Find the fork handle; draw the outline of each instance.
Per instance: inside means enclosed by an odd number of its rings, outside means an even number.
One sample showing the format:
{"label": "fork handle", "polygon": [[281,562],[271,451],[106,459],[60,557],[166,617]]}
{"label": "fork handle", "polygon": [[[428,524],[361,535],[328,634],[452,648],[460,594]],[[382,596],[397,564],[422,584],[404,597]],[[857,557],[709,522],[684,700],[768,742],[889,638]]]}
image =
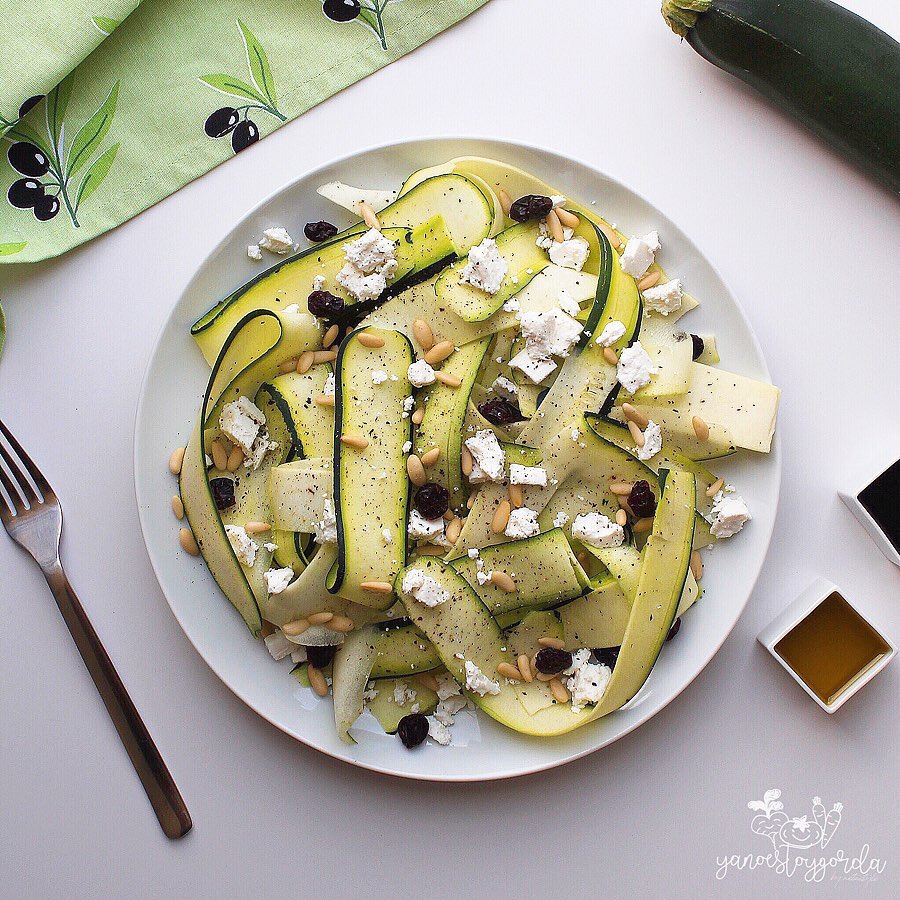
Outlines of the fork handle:
{"label": "fork handle", "polygon": [[114,724],[143,786],[164,832],[170,838],[180,838],[192,828],[192,820],[182,797],[155,744],[68,580],[58,559],[44,574],[74,641]]}

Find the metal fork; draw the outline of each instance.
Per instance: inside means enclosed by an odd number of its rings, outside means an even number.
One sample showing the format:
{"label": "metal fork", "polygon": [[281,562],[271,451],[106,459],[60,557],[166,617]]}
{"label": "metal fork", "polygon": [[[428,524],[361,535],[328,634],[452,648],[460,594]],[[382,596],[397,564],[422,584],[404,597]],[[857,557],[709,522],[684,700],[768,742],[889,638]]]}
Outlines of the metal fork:
{"label": "metal fork", "polygon": [[[58,555],[62,524],[62,508],[52,488],[1,420],[0,432],[8,442],[11,453],[0,440],[0,456],[9,470],[9,476],[0,464],[0,480],[9,498],[5,502],[0,492],[0,519],[11,537],[32,556],[41,568],[77,647],[137,772],[164,832],[170,838],[180,838],[192,828],[191,817],[171,775],[65,574]],[[33,486],[24,475],[23,469],[29,473]]]}

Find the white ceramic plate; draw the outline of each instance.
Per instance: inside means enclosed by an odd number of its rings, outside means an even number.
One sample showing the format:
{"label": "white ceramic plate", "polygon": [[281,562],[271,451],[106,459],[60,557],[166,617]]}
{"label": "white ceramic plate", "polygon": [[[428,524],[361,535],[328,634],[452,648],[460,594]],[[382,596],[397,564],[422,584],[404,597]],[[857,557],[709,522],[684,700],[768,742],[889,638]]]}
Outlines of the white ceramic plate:
{"label": "white ceramic plate", "polygon": [[707,555],[704,597],[686,615],[678,637],[665,648],[645,687],[626,708],[568,735],[547,741],[518,735],[478,713],[461,713],[454,728],[454,745],[445,748],[428,743],[410,753],[396,737],[384,735],[368,712],[356,724],[357,745],[345,745],[335,736],[331,700],[321,701],[290,676],[290,661],[273,662],[262,642],[253,640],[240,617],[225,600],[202,561],[183,554],[177,542],[178,525],[169,508],[174,484],[165,464],[173,447],[187,442],[207,381],[208,369],[189,334],[189,326],[202,313],[262,268],[247,259],[246,249],[267,226],[285,225],[293,236],[302,236],[303,223],[324,218],[341,226],[352,224],[350,216],[316,195],[317,186],[335,179],[366,186],[397,186],[415,169],[462,155],[490,156],[520,166],[582,202],[596,201],[597,209],[630,235],[658,229],[663,245],[660,260],[703,304],[686,318],[685,328],[717,334],[724,368],[769,381],[763,354],[743,312],[707,259],[671,220],[636,193],[586,165],[543,150],[498,141],[466,139],[427,139],[366,150],[299,178],[253,209],[202,263],[166,322],[148,366],[137,413],[135,441],[135,480],[140,519],[152,564],[173,612],[199,653],[230,689],[267,720],[309,746],[362,767],[406,777],[450,781],[512,777],[560,765],[605,746],[639,726],[686,688],[711,658],[733,628],[753,589],[770,541],[779,493],[781,460],[777,438],[770,456],[747,454],[714,468],[737,483],[755,516],[739,537],[723,542]]}

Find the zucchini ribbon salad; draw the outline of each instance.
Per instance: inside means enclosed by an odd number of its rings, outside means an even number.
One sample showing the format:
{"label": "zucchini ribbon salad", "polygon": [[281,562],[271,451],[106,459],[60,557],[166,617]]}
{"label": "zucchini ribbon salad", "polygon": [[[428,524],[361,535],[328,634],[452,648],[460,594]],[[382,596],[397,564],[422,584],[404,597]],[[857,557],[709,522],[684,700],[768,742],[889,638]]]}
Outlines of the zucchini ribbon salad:
{"label": "zucchini ribbon salad", "polygon": [[737,451],[769,452],[780,392],[777,388],[721,369],[714,335],[682,331],[680,318],[699,304],[658,265],[659,234],[627,238],[591,209],[502,161],[469,157],[414,172],[396,193],[329,183],[319,193],[359,215],[361,222],[339,234],[328,222],[310,222],[304,231],[312,246],[298,251],[284,228],[270,228],[248,255],[281,254],[269,268],[228,296],[195,323],[191,333],[212,369],[197,426],[180,465],[180,498],[191,529],[181,529],[182,547],[202,557],[225,595],[276,660],[291,658],[297,680],[333,700],[336,730],[344,742],[365,707],[409,748],[426,741],[451,744],[453,716],[472,705],[512,730],[539,737],[563,734],[620,709],[641,690],[663,646],[702,591],[702,548],[735,535],[752,516],[740,494],[706,466]]}

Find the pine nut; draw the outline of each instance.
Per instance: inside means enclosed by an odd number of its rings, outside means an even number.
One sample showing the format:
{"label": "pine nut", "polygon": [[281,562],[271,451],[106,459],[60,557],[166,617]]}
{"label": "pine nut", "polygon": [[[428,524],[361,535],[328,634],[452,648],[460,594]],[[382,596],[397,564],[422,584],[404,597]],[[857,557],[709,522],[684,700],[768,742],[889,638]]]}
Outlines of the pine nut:
{"label": "pine nut", "polygon": [[211,443],[211,452],[215,469],[222,471],[227,471],[228,454],[225,450],[220,440],[217,438]]}
{"label": "pine nut", "polygon": [[360,589],[374,593],[393,593],[393,587],[390,583],[381,581],[366,581],[359,584]]}
{"label": "pine nut", "polygon": [[469,449],[463,444],[461,451],[461,470],[463,475],[467,477],[471,475],[474,465],[474,460]]}
{"label": "pine nut", "polygon": [[547,647],[561,650],[565,648],[565,643],[562,639],[546,636],[538,639],[537,643],[542,647]]}
{"label": "pine nut", "polygon": [[618,496],[629,496],[633,488],[633,484],[625,482],[612,482],[609,486],[611,492]]}
{"label": "pine nut", "polygon": [[613,248],[617,249],[621,246],[621,242],[615,230],[604,222],[599,223],[600,228],[606,236]]}
{"label": "pine nut", "polygon": [[434,448],[421,455],[421,461],[424,466],[431,466],[435,464],[440,457],[440,448]]}
{"label": "pine nut", "polygon": [[471,510],[475,503],[477,496],[477,492],[473,492],[468,498],[466,502],[466,506],[468,510]]}
{"label": "pine nut", "polygon": [[312,614],[307,617],[310,625],[322,625],[331,621],[334,617],[334,612],[323,611]]}
{"label": "pine nut", "polygon": [[527,683],[532,683],[534,679],[531,668],[530,660],[527,654],[520,654],[517,659],[517,666],[521,675],[523,680]]}
{"label": "pine nut", "polygon": [[427,673],[422,673],[416,676],[416,680],[424,687],[436,693],[440,686],[434,675]]}
{"label": "pine nut", "polygon": [[345,616],[335,614],[328,624],[329,629],[343,633],[350,633],[354,628],[354,624],[352,620]]}
{"label": "pine nut", "polygon": [[624,415],[627,420],[633,422],[641,428],[646,428],[649,424],[649,418],[638,410],[632,405],[628,403],[623,403],[621,408]]}
{"label": "pine nut", "polygon": [[228,472],[236,473],[244,461],[244,454],[242,448],[239,446],[234,446],[227,458],[226,468]]}
{"label": "pine nut", "polygon": [[443,519],[448,522],[450,522],[456,517],[454,512],[448,509],[443,515]]}
{"label": "pine nut", "polygon": [[500,534],[504,532],[509,520],[511,512],[511,504],[506,499],[500,503],[495,512],[492,519],[491,529],[494,534]]}
{"label": "pine nut", "polygon": [[425,351],[429,351],[434,347],[435,343],[432,329],[428,323],[421,319],[416,319],[412,325],[413,335],[420,347]]}
{"label": "pine nut", "polygon": [[604,347],[602,353],[603,357],[607,363],[613,366],[616,366],[618,362],[618,357],[615,351],[612,347]]}
{"label": "pine nut", "polygon": [[637,424],[632,421],[628,421],[628,429],[637,447],[642,448],[646,442],[643,434]]}
{"label": "pine nut", "polygon": [[696,415],[692,417],[692,427],[697,438],[701,441],[707,441],[709,438],[709,428],[706,422],[700,417]]}
{"label": "pine nut", "polygon": [[510,503],[513,508],[521,508],[524,504],[523,490],[521,485],[511,485],[509,487],[509,497]]}
{"label": "pine nut", "polygon": [[375,211],[364,201],[360,201],[358,204],[358,210],[360,215],[368,227],[380,230],[381,226]]}
{"label": "pine nut", "polygon": [[171,454],[169,460],[169,470],[172,475],[178,476],[181,471],[186,450],[186,447],[177,447]]}
{"label": "pine nut", "polygon": [[296,366],[296,372],[299,374],[305,374],[312,367],[314,359],[314,355],[312,351],[305,351],[298,358]]}
{"label": "pine nut", "polygon": [[627,514],[624,509],[620,508],[616,513],[615,518],[616,524],[623,528],[627,523]]}
{"label": "pine nut", "polygon": [[340,439],[341,444],[362,450],[366,448],[369,444],[368,439],[358,435],[342,435]]}
{"label": "pine nut", "polygon": [[563,229],[560,219],[555,209],[553,209],[546,215],[546,224],[554,241],[562,243],[565,239]]}
{"label": "pine nut", "polygon": [[652,529],[654,521],[653,517],[645,517],[637,520],[633,526],[633,531],[636,533],[643,533],[648,532]]}
{"label": "pine nut", "polygon": [[420,425],[424,419],[425,411],[424,407],[418,407],[413,413],[411,417],[412,421],[415,425]]}
{"label": "pine nut", "polygon": [[549,674],[538,671],[535,667],[535,679],[541,682],[547,683],[556,678],[555,674]]}
{"label": "pine nut", "polygon": [[642,292],[649,289],[654,286],[660,281],[661,274],[658,270],[647,274],[641,278],[637,285],[639,291]]}
{"label": "pine nut", "polygon": [[702,556],[698,550],[692,550],[690,558],[690,568],[695,580],[699,581],[703,575],[703,567]]}
{"label": "pine nut", "polygon": [[173,495],[171,502],[172,510],[177,519],[182,520],[184,517],[184,505],[179,495]]}
{"label": "pine nut", "polygon": [[461,532],[463,525],[463,520],[459,518],[453,518],[446,528],[445,533],[446,538],[451,544],[455,544]]}
{"label": "pine nut", "polygon": [[491,581],[500,589],[507,593],[513,593],[517,592],[517,586],[513,578],[505,572],[499,571],[491,571]]}
{"label": "pine nut", "polygon": [[327,350],[313,351],[313,364],[316,365],[333,362],[337,359],[337,350],[333,349]]}
{"label": "pine nut", "polygon": [[416,552],[418,556],[442,556],[446,555],[447,551],[446,549],[434,544],[417,545]]}
{"label": "pine nut", "polygon": [[567,703],[570,699],[570,695],[568,691],[561,681],[557,678],[553,678],[549,683],[550,689],[555,700],[560,703]]}
{"label": "pine nut", "polygon": [[708,498],[712,498],[724,487],[724,478],[720,477],[706,489],[705,493]]}
{"label": "pine nut", "polygon": [[282,626],[283,633],[288,636],[297,636],[305,632],[310,626],[310,624],[307,619],[302,619],[302,618],[288,623]]}
{"label": "pine nut", "polygon": [[580,223],[580,221],[576,215],[561,207],[556,207],[554,210],[560,221],[563,226],[574,229],[578,227]]}
{"label": "pine nut", "polygon": [[326,331],[323,337],[322,344],[324,349],[330,348],[335,342],[340,332],[340,327],[336,324],[332,324]]}
{"label": "pine nut", "polygon": [[328,407],[335,407],[335,394],[320,394],[315,397],[315,403],[317,406]]}
{"label": "pine nut", "polygon": [[517,667],[507,662],[502,662],[497,665],[496,670],[499,675],[508,679],[520,682],[524,680],[521,673]]}
{"label": "pine nut", "polygon": [[179,532],[179,541],[182,549],[190,555],[195,556],[200,556],[200,549],[194,536],[189,528],[181,528]]}
{"label": "pine nut", "polygon": [[245,528],[248,534],[265,533],[271,530],[271,527],[268,523],[259,521],[253,521],[246,523]]}
{"label": "pine nut", "polygon": [[296,356],[283,362],[279,365],[278,370],[280,374],[285,374],[296,371],[297,360]]}
{"label": "pine nut", "polygon": [[450,341],[445,340],[436,344],[428,351],[424,355],[424,359],[428,364],[433,366],[446,360],[455,350],[454,344]]}
{"label": "pine nut", "polygon": [[501,188],[498,191],[498,198],[504,215],[508,217],[511,208],[512,202],[511,198],[505,190]]}
{"label": "pine nut", "polygon": [[407,458],[406,464],[408,476],[411,482],[417,487],[424,485],[427,481],[427,477],[422,462],[419,457],[414,454],[410,454]]}
{"label": "pine nut", "polygon": [[363,332],[357,336],[358,342],[364,346],[374,349],[382,348],[385,344],[385,340],[379,336]]}
{"label": "pine nut", "polygon": [[328,695],[328,684],[322,672],[317,668],[307,663],[307,675],[310,682],[310,685],[318,696],[325,697]]}
{"label": "pine nut", "polygon": [[436,380],[451,388],[455,389],[460,387],[462,383],[461,379],[451,374],[436,370],[435,375]]}

